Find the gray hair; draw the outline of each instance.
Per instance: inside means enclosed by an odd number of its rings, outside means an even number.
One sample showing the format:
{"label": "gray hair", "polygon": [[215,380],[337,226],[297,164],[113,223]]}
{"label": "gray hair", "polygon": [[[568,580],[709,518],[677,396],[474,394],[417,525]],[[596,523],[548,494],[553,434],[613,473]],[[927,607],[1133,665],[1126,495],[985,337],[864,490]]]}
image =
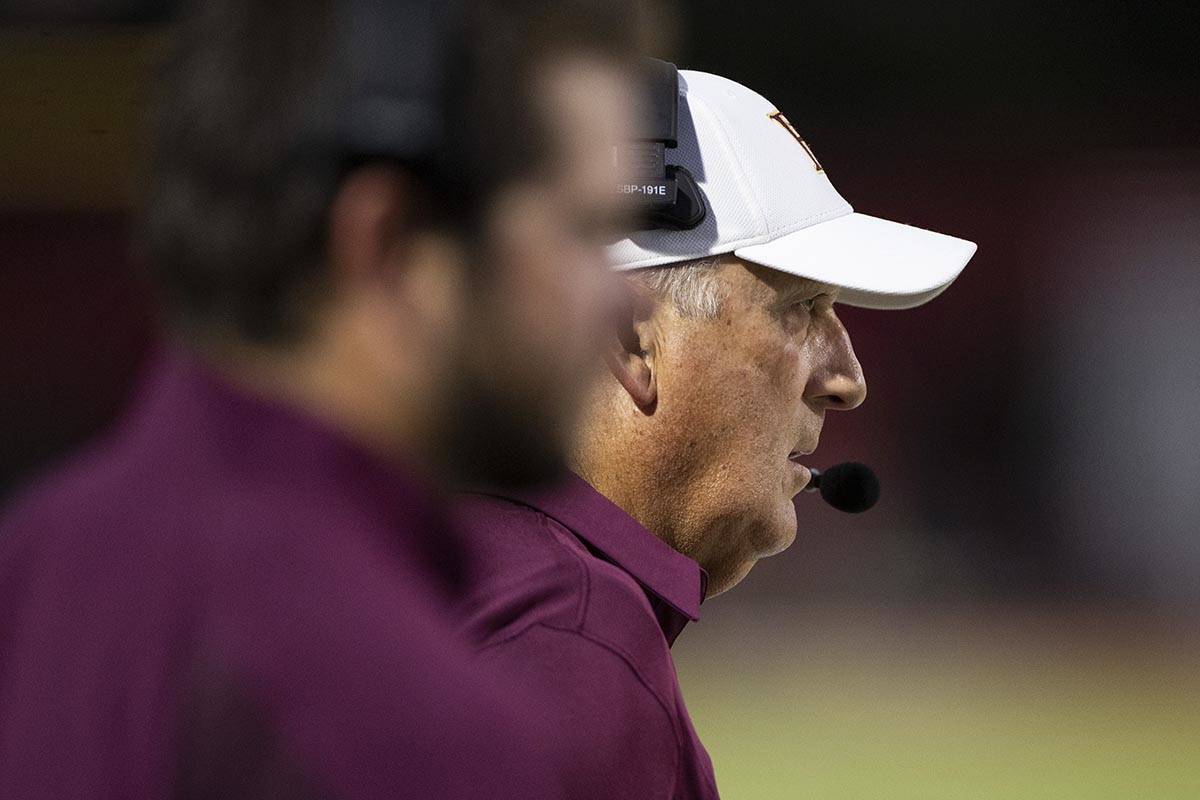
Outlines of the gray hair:
{"label": "gray hair", "polygon": [[644,286],[661,299],[670,300],[680,315],[691,318],[715,318],[720,312],[724,299],[722,287],[716,277],[716,268],[720,262],[720,255],[695,260],[641,269],[629,273],[629,277]]}

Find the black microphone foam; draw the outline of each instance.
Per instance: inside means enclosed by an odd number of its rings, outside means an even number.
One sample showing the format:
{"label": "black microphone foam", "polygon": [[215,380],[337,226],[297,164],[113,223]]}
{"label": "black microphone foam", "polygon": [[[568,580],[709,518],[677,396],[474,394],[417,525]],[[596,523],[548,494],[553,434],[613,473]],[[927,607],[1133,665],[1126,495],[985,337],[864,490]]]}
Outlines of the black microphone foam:
{"label": "black microphone foam", "polygon": [[857,462],[845,462],[831,467],[820,473],[819,489],[821,496],[828,504],[841,511],[851,513],[860,513],[873,507],[880,497],[880,484],[874,472],[867,465]]}

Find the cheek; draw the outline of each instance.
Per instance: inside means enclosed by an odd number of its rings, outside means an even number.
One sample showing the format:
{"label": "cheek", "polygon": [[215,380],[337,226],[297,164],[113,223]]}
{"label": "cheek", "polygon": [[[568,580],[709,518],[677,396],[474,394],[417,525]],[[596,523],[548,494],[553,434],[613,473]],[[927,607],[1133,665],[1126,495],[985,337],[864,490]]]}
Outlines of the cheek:
{"label": "cheek", "polygon": [[729,361],[712,357],[714,349],[697,345],[672,368],[668,384],[660,386],[660,411],[671,415],[671,427],[683,431],[680,463],[707,475],[706,481],[724,484],[723,495],[736,494],[753,497],[755,503],[766,493],[778,493],[783,471],[788,468],[785,458],[796,430],[796,413],[791,399],[795,368],[785,366],[783,357],[769,366],[745,360]]}
{"label": "cheek", "polygon": [[542,236],[517,242],[506,252],[503,261],[491,266],[495,271],[496,296],[492,300],[501,303],[501,316],[506,317],[512,328],[511,333],[520,339],[516,344],[527,348],[530,356],[537,357],[540,351],[555,350],[577,341],[582,327],[588,323],[587,310],[596,293],[595,281],[580,280],[576,269],[567,269],[569,251],[554,231],[547,229]]}
{"label": "cheek", "polygon": [[794,343],[769,340],[760,338],[757,355],[723,374],[727,390],[711,392],[721,401],[712,405],[710,423],[697,429],[719,432],[710,438],[712,458],[719,467],[719,480],[725,484],[724,495],[728,498],[739,497],[743,506],[742,512],[754,518],[756,531],[767,530],[773,541],[780,528],[795,527],[784,518],[794,514],[791,505],[794,470],[787,457],[791,449],[807,438],[803,398],[804,375],[800,347]]}
{"label": "cheek", "polygon": [[764,368],[772,377],[771,384],[782,402],[792,403],[799,402],[802,397],[807,377],[806,365],[808,361],[805,344],[789,340],[776,347],[773,356]]}
{"label": "cheek", "polygon": [[503,258],[490,266],[495,272],[491,288],[479,303],[492,307],[490,318],[475,331],[480,356],[495,383],[505,386],[510,394],[524,397],[531,408],[566,425],[574,418],[587,378],[601,361],[601,348],[617,295],[618,279],[600,258],[587,259],[587,252],[575,241],[551,228],[544,228],[539,236],[511,240]]}
{"label": "cheek", "polygon": [[[672,373],[668,394],[683,398],[687,404],[687,413],[705,421],[702,429],[717,432],[717,438],[738,438],[751,441],[768,437],[774,432],[789,426],[794,416],[794,408],[801,402],[805,380],[802,346],[788,340],[752,328],[731,332],[723,338],[720,330],[708,331],[676,346],[679,355],[665,367]],[[713,328],[728,328],[715,322]]]}
{"label": "cheek", "polygon": [[[737,358],[716,357],[731,354],[729,342],[692,342],[687,354],[674,365],[676,402],[669,409],[676,412],[674,422],[686,429],[682,447],[673,449],[678,465],[686,464],[697,472],[693,501],[708,517],[730,521],[727,534],[705,543],[710,561],[729,562],[756,558],[778,552],[793,541],[796,523],[790,492],[795,476],[785,455],[795,443],[801,420],[803,378],[800,351],[795,344],[758,339],[754,348],[741,349]],[[663,404],[672,403],[668,395]]]}
{"label": "cheek", "polygon": [[770,449],[773,454],[785,443],[788,449],[793,445],[802,413],[805,376],[802,346],[788,340],[781,341],[774,337],[762,337],[752,366],[745,373],[746,401],[742,415],[748,423],[747,435],[757,441],[760,447]]}
{"label": "cheek", "polygon": [[556,229],[547,229],[542,239],[525,248],[512,268],[517,275],[513,300],[522,310],[528,324],[556,346],[571,350],[590,348],[599,353],[598,337],[613,313],[619,278],[607,267],[602,249],[579,242],[578,238]]}

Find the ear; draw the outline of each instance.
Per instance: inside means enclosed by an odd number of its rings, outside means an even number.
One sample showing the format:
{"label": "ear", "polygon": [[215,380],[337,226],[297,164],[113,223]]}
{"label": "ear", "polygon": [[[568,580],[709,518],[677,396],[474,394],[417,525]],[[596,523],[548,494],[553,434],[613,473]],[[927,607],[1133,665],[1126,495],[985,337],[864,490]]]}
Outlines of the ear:
{"label": "ear", "polygon": [[657,376],[653,359],[657,345],[651,321],[654,309],[654,302],[645,289],[631,282],[626,282],[628,289],[627,301],[617,319],[616,335],[605,351],[605,361],[614,376],[640,410],[651,414],[657,402]]}
{"label": "ear", "polygon": [[414,189],[410,178],[398,169],[380,164],[364,166],[351,172],[341,183],[331,205],[328,222],[328,252],[333,281],[342,285],[390,279],[388,266],[406,226],[411,227]]}
{"label": "ear", "polygon": [[[343,291],[354,306],[384,326],[392,336],[403,334],[417,341],[436,342],[458,324],[465,273],[460,243],[448,236],[422,227],[416,211],[422,199],[421,188],[407,172],[386,164],[370,164],[353,170],[342,182],[333,201],[328,220],[328,256],[334,289]],[[397,317],[405,324],[396,325]]]}

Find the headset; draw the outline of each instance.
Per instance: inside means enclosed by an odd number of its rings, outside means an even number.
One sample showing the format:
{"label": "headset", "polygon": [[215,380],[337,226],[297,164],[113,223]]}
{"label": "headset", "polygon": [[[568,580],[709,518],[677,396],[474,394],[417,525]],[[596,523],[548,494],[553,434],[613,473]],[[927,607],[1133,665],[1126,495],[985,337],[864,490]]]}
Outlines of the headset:
{"label": "headset", "polygon": [[646,57],[643,61],[645,86],[646,111],[640,120],[633,140],[618,148],[617,162],[630,178],[618,186],[618,192],[633,199],[643,214],[639,230],[690,230],[698,226],[707,217],[707,207],[703,194],[692,175],[685,167],[666,163],[666,149],[678,147],[679,80],[676,64]]}
{"label": "headset", "polygon": [[[338,63],[320,97],[306,99],[307,150],[330,151],[363,156],[387,156],[410,161],[423,161],[437,154],[448,125],[444,103],[446,51],[465,4],[460,0],[345,0],[334,23]],[[679,77],[676,64],[645,57],[638,66],[645,100],[632,140],[617,148],[617,163],[629,177],[616,191],[634,201],[639,210],[637,230],[690,230],[700,225],[708,211],[702,191],[686,167],[666,163],[666,150],[678,147]],[[404,47],[396,47],[396,33],[404,32]]]}

